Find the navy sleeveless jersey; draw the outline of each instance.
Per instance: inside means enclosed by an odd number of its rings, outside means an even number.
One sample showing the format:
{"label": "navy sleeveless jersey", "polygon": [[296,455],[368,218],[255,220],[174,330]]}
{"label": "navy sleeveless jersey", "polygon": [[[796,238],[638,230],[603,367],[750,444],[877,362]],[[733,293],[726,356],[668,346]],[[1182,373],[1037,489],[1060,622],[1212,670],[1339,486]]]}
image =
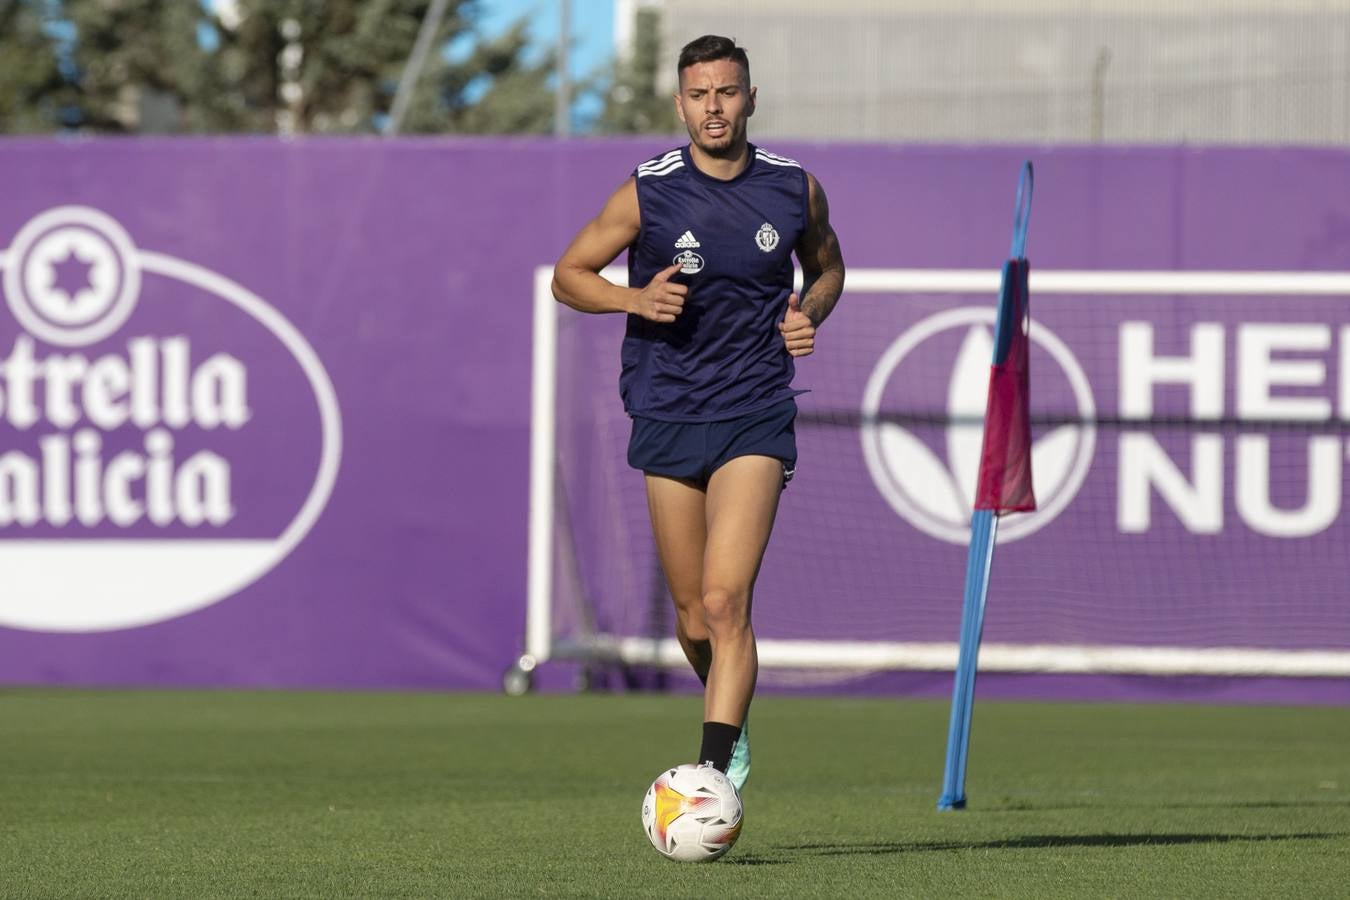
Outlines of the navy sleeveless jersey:
{"label": "navy sleeveless jersey", "polygon": [[676,422],[716,421],[759,411],[798,393],[790,387],[795,367],[776,325],[784,319],[793,279],[791,254],[808,222],[806,174],[796,162],[751,146],[749,166],[732,180],[718,180],[696,169],[686,145],[640,165],[635,171],[641,227],[628,256],[629,286],[643,287],[659,272],[678,262],[682,268],[671,280],[689,286],[682,312],[673,323],[659,323],[629,314],[623,347],[620,389],[626,411],[633,416]]}

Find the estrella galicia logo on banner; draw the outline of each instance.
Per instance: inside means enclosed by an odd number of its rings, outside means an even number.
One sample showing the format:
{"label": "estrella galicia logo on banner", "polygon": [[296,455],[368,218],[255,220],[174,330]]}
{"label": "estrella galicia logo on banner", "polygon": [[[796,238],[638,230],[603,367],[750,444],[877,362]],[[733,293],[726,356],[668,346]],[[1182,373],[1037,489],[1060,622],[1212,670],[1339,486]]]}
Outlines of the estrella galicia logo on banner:
{"label": "estrella galicia logo on banner", "polygon": [[[986,307],[945,310],[915,323],[892,342],[877,362],[867,383],[862,404],[862,444],[867,467],[877,489],[903,519],[930,536],[956,544],[967,543],[980,459],[996,310]],[[1095,403],[1083,369],[1065,344],[1041,323],[1031,328],[1033,378],[1067,395],[1065,405],[1078,411],[1077,421],[1056,425],[1035,436],[1032,453],[1037,512],[1009,516],[999,525],[998,540],[1009,541],[1030,535],[1057,517],[1079,491],[1090,465],[1095,444]],[[931,412],[922,423],[914,418],[915,410]],[[933,383],[931,372],[944,373],[945,383]],[[1047,361],[1055,371],[1048,374],[1037,368]]]}
{"label": "estrella galicia logo on banner", "polygon": [[296,327],[262,298],[224,275],[168,254],[139,249],[124,226],[102,211],[79,205],[46,210],[21,227],[0,257],[0,520],[1,626],[51,632],[87,632],[144,626],[209,606],[255,582],[295,548],[319,518],[332,492],[341,458],[341,415],[332,382],[312,347]]}

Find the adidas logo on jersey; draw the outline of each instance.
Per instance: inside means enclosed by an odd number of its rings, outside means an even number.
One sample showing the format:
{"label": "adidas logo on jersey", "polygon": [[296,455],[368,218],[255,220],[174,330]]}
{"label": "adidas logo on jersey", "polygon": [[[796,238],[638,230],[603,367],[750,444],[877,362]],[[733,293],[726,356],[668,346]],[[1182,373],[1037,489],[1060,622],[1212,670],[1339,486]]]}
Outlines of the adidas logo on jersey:
{"label": "adidas logo on jersey", "polygon": [[701,246],[700,242],[695,238],[691,231],[686,230],[682,236],[675,242],[676,249],[688,249],[697,248]]}

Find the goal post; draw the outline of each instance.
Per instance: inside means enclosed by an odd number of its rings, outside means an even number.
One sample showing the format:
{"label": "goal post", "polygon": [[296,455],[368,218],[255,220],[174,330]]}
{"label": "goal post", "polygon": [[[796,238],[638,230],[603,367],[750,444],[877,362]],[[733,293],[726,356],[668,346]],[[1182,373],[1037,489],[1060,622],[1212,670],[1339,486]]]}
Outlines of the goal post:
{"label": "goal post", "polygon": [[[1332,361],[1350,358],[1350,311],[1350,272],[1292,272],[1039,270],[1029,276],[1039,305],[1037,353],[1082,360],[1082,371],[1064,374],[1057,407],[1032,406],[1038,453],[1065,463],[1040,512],[1000,529],[998,541],[1026,540],[1027,569],[1007,570],[1008,584],[981,648],[981,672],[1350,678],[1350,615],[1338,595],[1350,572],[1341,540],[1350,526],[1350,511],[1302,537],[1273,537],[1249,517],[1252,500],[1233,502],[1252,474],[1231,472],[1247,434],[1268,435],[1266,507],[1297,502],[1314,476],[1329,478],[1303,444],[1330,438],[1347,452],[1346,401],[1323,420],[1301,415],[1250,422],[1239,411],[1208,419],[1166,406],[1164,376],[1152,375],[1161,398],[1148,418],[1122,408],[1125,332],[1142,321],[1151,328],[1154,369],[1202,355],[1196,329],[1223,315],[1326,326],[1326,391],[1335,391]],[[969,535],[970,519],[943,521],[944,493],[964,490],[961,375],[945,361],[925,384],[903,382],[900,369],[933,358],[958,358],[992,322],[991,302],[1001,281],[999,269],[853,268],[818,361],[799,367],[798,383],[806,381],[798,432],[805,467],[788,491],[756,596],[760,664],[765,670],[954,671],[959,589],[951,589],[951,560]],[[535,271],[526,626],[522,654],[505,676],[508,690],[527,690],[535,666],[554,659],[604,666],[683,667],[647,523],[640,475],[626,467],[627,423],[616,388],[623,316],[588,316],[559,305],[550,294],[551,268]],[[774,548],[814,528],[829,534],[829,574],[794,572]],[[1142,473],[1120,461],[1125,442],[1092,444],[1098,431],[1139,433],[1151,451]],[[1225,527],[1216,533],[1191,508],[1217,503]],[[1065,564],[1065,555],[1083,558],[1084,547],[1096,554],[1095,571]],[[1223,444],[1220,475],[1209,473],[1211,437]],[[1196,574],[1196,564],[1218,566],[1223,577],[1212,585]],[[877,469],[911,452],[916,471]],[[896,385],[919,392],[929,407],[909,407]],[[1241,577],[1248,564],[1272,575],[1266,582]],[[1140,500],[1120,496],[1126,488],[1143,495],[1145,523],[1138,522]],[[1243,325],[1231,324],[1225,345],[1229,354]],[[1263,346],[1278,345],[1284,332],[1272,327]],[[601,274],[625,284],[623,268]],[[1210,497],[1217,479],[1225,496]]]}

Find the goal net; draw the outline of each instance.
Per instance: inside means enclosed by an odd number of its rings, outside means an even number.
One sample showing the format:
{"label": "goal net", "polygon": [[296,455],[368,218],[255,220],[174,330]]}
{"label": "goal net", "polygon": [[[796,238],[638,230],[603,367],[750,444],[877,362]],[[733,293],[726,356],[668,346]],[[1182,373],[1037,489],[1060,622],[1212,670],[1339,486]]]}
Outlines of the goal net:
{"label": "goal net", "polygon": [[[1009,517],[1000,529],[980,659],[980,671],[1303,676],[1350,676],[1349,515],[1343,511],[1350,414],[1350,273],[1033,271],[1030,369],[1036,513]],[[844,297],[821,333],[817,353],[799,362],[798,471],[786,493],[756,588],[755,624],[762,668],[839,673],[953,669],[999,277],[998,270],[850,269]],[[536,276],[530,559],[525,669],[549,659],[682,667],[670,606],[650,533],[641,474],[625,464],[629,424],[616,391],[623,316],[585,316],[556,304],[549,292],[549,270]]]}

